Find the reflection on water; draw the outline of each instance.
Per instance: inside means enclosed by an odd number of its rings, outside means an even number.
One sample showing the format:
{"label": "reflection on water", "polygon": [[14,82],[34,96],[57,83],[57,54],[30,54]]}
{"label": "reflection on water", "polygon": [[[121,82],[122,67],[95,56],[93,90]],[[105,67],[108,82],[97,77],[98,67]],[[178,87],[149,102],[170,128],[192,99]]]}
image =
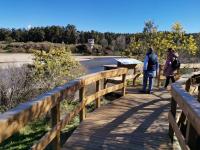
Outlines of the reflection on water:
{"label": "reflection on water", "polygon": [[106,65],[117,64],[117,62],[114,58],[114,57],[112,58],[96,58],[84,61],[79,62],[85,67],[85,68],[88,74],[91,73],[93,73],[104,70],[104,67],[102,66]]}

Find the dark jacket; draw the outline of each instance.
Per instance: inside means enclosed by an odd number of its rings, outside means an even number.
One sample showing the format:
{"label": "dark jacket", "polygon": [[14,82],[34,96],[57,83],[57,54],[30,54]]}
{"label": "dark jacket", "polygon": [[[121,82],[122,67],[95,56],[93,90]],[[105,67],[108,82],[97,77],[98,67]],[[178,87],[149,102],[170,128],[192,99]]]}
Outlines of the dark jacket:
{"label": "dark jacket", "polygon": [[172,65],[173,59],[178,57],[178,54],[173,52],[170,52],[167,57],[167,58],[164,68],[164,75],[167,76],[174,76],[174,72],[176,71],[172,68]]}
{"label": "dark jacket", "polygon": [[156,71],[157,70],[159,66],[158,62],[158,58],[156,54],[153,52],[151,53],[147,53],[145,58],[144,61],[144,66],[143,70],[146,71]]}

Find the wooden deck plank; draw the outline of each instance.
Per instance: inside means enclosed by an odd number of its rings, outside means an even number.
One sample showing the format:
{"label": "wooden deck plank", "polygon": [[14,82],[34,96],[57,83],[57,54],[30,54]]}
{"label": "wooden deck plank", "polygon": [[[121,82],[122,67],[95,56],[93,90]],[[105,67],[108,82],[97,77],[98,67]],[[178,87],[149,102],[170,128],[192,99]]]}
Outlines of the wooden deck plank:
{"label": "wooden deck plank", "polygon": [[138,94],[135,89],[129,88],[126,96],[114,101],[110,104],[101,107],[93,112],[88,114],[86,120],[84,120],[74,132],[64,145],[62,149],[65,150],[95,150],[102,149],[109,150],[116,149],[114,150],[120,149],[119,150],[123,149],[127,150],[131,149],[136,150],[141,150],[145,149],[149,150],[158,149],[179,149],[179,147],[176,143],[172,145],[168,136],[168,120],[169,102],[170,94],[166,91],[155,91],[153,95],[143,94]]}

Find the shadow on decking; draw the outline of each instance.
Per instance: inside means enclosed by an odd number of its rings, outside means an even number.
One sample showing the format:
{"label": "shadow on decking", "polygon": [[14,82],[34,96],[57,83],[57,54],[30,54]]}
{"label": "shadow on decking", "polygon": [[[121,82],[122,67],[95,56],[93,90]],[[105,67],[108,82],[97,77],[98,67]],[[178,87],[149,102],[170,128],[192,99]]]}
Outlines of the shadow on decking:
{"label": "shadow on decking", "polygon": [[[164,144],[165,148],[170,149],[170,144],[166,128],[161,130],[159,124],[152,129],[151,128],[152,132],[149,132],[148,129],[159,117],[163,112],[167,113],[169,109],[169,102],[168,104],[169,99],[163,99],[163,95],[167,93],[167,92],[162,91],[164,92],[157,94],[153,95],[157,97],[158,98],[148,102],[142,103],[136,106],[131,108],[104,126],[95,130],[95,132],[89,137],[91,142],[95,141],[100,134],[101,136],[103,131],[103,136],[100,137],[102,138],[98,138],[98,149],[115,148],[120,147],[118,148],[139,149],[153,149],[162,148],[163,143]],[[133,116],[136,117],[140,111],[151,111],[153,112],[145,116],[145,112],[141,122],[138,125],[135,130],[134,130],[130,133],[113,133],[114,130],[123,124],[124,124],[125,121]],[[157,103],[160,103],[163,102],[165,103],[163,104],[157,108],[155,108],[155,105],[160,105]],[[129,89],[128,93],[137,94],[137,91],[130,91]],[[86,146],[86,147],[90,147],[90,143],[88,142]],[[112,142],[113,139],[117,140],[117,142]],[[166,119],[168,118],[163,118]]]}

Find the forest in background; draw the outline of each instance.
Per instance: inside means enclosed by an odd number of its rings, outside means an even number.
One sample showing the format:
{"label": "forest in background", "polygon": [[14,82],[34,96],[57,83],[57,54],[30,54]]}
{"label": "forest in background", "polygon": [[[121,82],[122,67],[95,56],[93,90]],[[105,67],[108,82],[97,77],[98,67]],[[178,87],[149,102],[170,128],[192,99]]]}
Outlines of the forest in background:
{"label": "forest in background", "polygon": [[[49,47],[59,47],[65,45],[69,46],[72,52],[77,53],[91,54],[91,51],[89,51],[87,45],[88,39],[94,38],[95,44],[92,54],[97,55],[95,54],[104,55],[121,55],[119,54],[126,55],[137,55],[143,53],[146,48],[150,45],[144,43],[148,43],[147,41],[149,37],[152,39],[158,38],[158,37],[162,39],[168,36],[172,31],[159,31],[158,27],[155,23],[151,21],[147,21],[144,25],[143,32],[137,33],[120,33],[106,32],[104,33],[92,30],[90,31],[79,31],[75,25],[68,24],[67,26],[55,26],[37,27],[33,27],[29,29],[16,29],[0,28],[0,52],[21,52],[30,53],[34,50],[49,50]],[[182,28],[181,24],[178,24],[178,32],[183,33],[186,38],[192,37],[193,42],[197,48],[195,55],[200,55],[200,33],[185,33],[184,29]],[[141,47],[133,46],[133,43],[137,44],[139,43],[146,46]],[[165,52],[166,46],[157,48],[156,49],[162,48]],[[130,47],[132,52],[127,53],[130,49]],[[182,36],[177,37],[182,39]],[[172,29],[175,24],[176,26],[176,22],[172,27]],[[151,34],[154,36],[149,36]],[[176,39],[171,39],[175,41]],[[132,44],[132,47],[129,46]],[[178,41],[181,45],[180,41]]]}

